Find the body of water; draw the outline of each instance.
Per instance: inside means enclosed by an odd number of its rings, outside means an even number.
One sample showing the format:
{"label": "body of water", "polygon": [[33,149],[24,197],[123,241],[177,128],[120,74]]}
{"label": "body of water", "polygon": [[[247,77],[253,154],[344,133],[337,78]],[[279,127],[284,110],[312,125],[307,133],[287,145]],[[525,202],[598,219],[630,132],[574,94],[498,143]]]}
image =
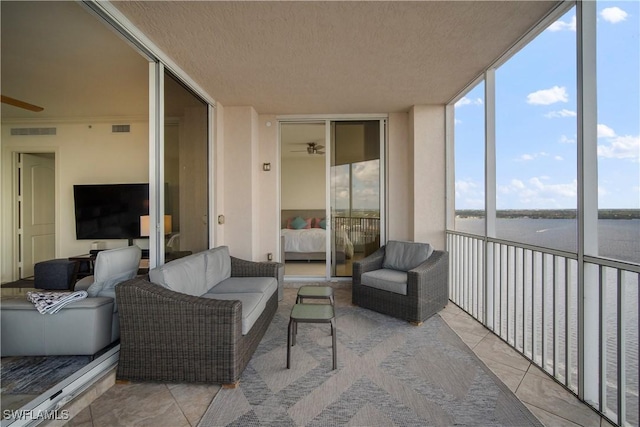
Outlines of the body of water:
{"label": "body of water", "polygon": [[[541,219],[521,218],[505,219],[497,218],[496,223],[496,238],[577,253],[577,219]],[[617,220],[613,219],[600,219],[598,223],[598,229],[591,232],[598,234],[599,256],[632,262],[640,264],[640,219]],[[456,230],[480,235],[484,234],[484,218],[456,218]]]}

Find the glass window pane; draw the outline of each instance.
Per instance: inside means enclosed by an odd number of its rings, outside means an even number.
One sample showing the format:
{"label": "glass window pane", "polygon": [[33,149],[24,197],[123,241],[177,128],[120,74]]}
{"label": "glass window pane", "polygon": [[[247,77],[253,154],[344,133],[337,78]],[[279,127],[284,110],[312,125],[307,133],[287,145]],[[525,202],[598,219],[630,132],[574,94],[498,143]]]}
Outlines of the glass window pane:
{"label": "glass window pane", "polygon": [[380,121],[344,121],[332,123],[333,134],[331,172],[331,194],[333,222],[332,238],[333,252],[332,274],[336,276],[352,276],[352,262],[361,259],[374,252],[380,245]]}
{"label": "glass window pane", "polygon": [[169,74],[165,72],[165,154],[164,158],[165,176],[165,262],[187,255],[208,249],[209,245],[208,220],[208,105],[188,90]]}
{"label": "glass window pane", "polygon": [[496,233],[499,238],[574,252],[577,250],[577,167],[576,132],[577,126],[576,39],[575,6],[496,70],[496,153],[497,207]]}
{"label": "glass window pane", "polygon": [[598,161],[599,255],[607,257],[640,263],[640,73],[640,50],[638,46],[640,34],[640,8],[638,2],[615,1],[598,1],[597,6],[597,101]]}
{"label": "glass window pane", "polygon": [[455,104],[454,136],[455,140],[455,230],[482,235],[484,234],[485,212],[485,165],[484,161],[485,137],[485,85],[483,80]]}

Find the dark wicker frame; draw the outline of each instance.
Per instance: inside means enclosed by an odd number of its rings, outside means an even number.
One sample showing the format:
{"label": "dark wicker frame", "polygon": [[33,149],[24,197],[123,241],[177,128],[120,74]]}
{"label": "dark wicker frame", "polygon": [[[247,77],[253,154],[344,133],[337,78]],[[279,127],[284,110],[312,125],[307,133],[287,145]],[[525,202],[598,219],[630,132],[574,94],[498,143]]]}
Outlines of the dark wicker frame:
{"label": "dark wicker frame", "polygon": [[[116,295],[120,320],[120,354],[116,378],[124,380],[182,383],[211,383],[232,385],[236,384],[272,320],[278,307],[278,292],[274,292],[263,312],[247,335],[242,336],[242,303],[237,300],[220,300],[197,297],[175,292],[141,278],[136,278],[116,286]],[[231,277],[273,277],[277,279],[281,264],[270,262],[253,262],[231,257]]]}
{"label": "dark wicker frame", "polygon": [[361,285],[361,277],[364,273],[382,268],[385,252],[385,246],[383,246],[368,257],[353,263],[352,304],[415,323],[421,323],[443,308],[448,302],[448,252],[435,250],[426,261],[414,269],[408,272],[407,283],[407,296],[379,289]]}

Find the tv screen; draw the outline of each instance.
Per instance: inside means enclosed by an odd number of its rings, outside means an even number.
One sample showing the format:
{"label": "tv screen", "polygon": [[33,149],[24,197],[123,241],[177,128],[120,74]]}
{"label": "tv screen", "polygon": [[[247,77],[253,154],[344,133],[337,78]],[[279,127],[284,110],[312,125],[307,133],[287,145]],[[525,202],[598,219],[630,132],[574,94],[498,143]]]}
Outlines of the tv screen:
{"label": "tv screen", "polygon": [[140,237],[140,216],[149,214],[149,185],[145,183],[137,183],[133,184],[107,184],[85,185],[74,185],[74,194],[76,229],[76,239],[131,239]]}

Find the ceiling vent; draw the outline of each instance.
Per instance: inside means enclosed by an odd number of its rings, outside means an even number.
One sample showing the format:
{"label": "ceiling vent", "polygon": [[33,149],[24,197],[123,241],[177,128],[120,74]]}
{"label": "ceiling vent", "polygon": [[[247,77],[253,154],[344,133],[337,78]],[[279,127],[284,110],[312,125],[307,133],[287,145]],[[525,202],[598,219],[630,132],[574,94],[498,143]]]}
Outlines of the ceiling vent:
{"label": "ceiling vent", "polygon": [[54,127],[48,128],[11,128],[11,136],[19,136],[52,135],[56,135],[58,129]]}
{"label": "ceiling vent", "polygon": [[112,125],[112,133],[129,133],[130,131],[130,125],[126,124],[128,125]]}

